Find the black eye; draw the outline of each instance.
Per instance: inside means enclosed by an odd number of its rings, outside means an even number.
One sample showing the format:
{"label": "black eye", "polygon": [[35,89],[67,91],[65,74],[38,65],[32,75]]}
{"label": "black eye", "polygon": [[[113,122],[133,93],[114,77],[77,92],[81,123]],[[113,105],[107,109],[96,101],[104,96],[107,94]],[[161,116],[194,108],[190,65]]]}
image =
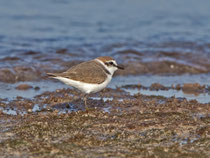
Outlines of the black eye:
{"label": "black eye", "polygon": [[108,66],[113,65],[111,66],[115,66],[115,65],[112,61],[104,63]]}
{"label": "black eye", "polygon": [[114,63],[113,62],[109,62],[110,65],[114,65]]}

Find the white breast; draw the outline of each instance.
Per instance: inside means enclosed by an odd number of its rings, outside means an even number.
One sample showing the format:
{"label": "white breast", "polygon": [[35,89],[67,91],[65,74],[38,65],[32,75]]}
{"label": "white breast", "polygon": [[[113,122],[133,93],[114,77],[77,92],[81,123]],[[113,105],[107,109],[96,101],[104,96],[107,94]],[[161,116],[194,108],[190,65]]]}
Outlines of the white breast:
{"label": "white breast", "polygon": [[74,87],[85,93],[89,94],[90,93],[95,93],[100,91],[106,87],[109,83],[111,81],[112,77],[111,75],[108,75],[106,80],[103,83],[99,84],[94,84],[86,83],[78,81],[72,80],[67,78],[61,77],[52,77],[59,80],[70,86]]}

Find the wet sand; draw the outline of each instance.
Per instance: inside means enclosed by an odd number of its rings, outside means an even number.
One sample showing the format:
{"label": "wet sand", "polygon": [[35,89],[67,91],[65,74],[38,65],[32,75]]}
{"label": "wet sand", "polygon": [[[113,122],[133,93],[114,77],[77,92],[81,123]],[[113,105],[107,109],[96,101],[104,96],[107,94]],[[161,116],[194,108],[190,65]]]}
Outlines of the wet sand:
{"label": "wet sand", "polygon": [[[124,92],[119,90],[109,89],[99,94],[100,96],[111,97],[113,92],[114,99],[105,101],[88,99],[88,110],[85,110],[81,100],[72,102],[72,96],[69,96],[70,90],[62,90],[42,95],[38,97],[39,105],[44,105],[40,109],[34,112],[30,110],[32,106],[33,102],[24,100],[14,101],[13,105],[17,105],[20,108],[25,107],[29,113],[24,115],[10,116],[1,113],[1,127],[0,150],[1,156],[18,156],[22,157],[26,156],[43,157],[65,156],[84,157],[105,157],[109,156],[122,157],[151,157],[155,156],[166,157],[208,157],[209,153],[209,123],[210,119],[209,112],[210,108],[209,104],[200,104],[194,101],[189,102],[185,100],[181,100],[174,98],[150,97],[142,95],[131,96]],[[45,104],[49,105],[43,108]]]}
{"label": "wet sand", "polygon": [[[0,117],[1,122],[0,127],[0,157],[13,157],[17,156],[22,157],[70,157],[140,157],[204,157],[208,157],[209,153],[210,130],[209,128],[210,114],[209,116],[210,107],[210,103],[202,104],[194,100],[188,101],[183,98],[178,98],[172,97],[166,98],[162,96],[151,96],[143,95],[139,93],[132,95],[125,90],[139,88],[147,88],[140,85],[129,85],[115,88],[107,88],[101,92],[89,96],[88,103],[88,107],[85,107],[83,100],[79,97],[81,94],[73,89],[58,89],[52,92],[45,92],[31,99],[27,99],[19,97],[11,101],[0,99],[0,106],[5,110],[1,110]],[[163,85],[155,83],[148,88],[157,90],[166,89]],[[203,86],[198,86],[198,90]]]}

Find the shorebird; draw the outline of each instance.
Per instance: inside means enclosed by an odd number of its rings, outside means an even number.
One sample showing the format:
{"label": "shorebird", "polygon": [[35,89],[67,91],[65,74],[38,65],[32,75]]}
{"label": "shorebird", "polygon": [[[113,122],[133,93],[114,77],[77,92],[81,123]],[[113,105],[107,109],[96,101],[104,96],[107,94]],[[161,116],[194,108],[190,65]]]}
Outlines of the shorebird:
{"label": "shorebird", "polygon": [[100,91],[106,87],[109,83],[110,82],[115,71],[119,69],[124,69],[124,67],[123,66],[119,66],[115,60],[111,57],[107,56],[101,56],[89,61],[83,62],[79,64],[72,67],[66,71],[61,73],[48,73],[49,77],[60,80],[64,83],[77,89],[84,93],[85,93],[84,98],[85,106],[87,106],[87,100],[86,96],[91,93],[95,93]]}

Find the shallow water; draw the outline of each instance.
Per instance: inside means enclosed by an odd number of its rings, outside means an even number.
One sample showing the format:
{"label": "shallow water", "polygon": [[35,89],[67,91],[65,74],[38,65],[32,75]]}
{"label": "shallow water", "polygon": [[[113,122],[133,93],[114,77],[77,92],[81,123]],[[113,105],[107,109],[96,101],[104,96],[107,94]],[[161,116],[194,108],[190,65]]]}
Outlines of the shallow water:
{"label": "shallow water", "polygon": [[[3,98],[11,100],[15,99],[18,96],[22,96],[20,97],[31,99],[35,96],[40,94],[46,91],[53,91],[57,89],[67,88],[67,86],[66,85],[59,82],[47,81],[40,81],[38,82],[21,82],[14,84],[10,84],[0,83],[0,90],[1,88],[0,98]],[[32,85],[34,87],[38,86],[41,89],[37,90],[33,89],[23,90],[18,90],[14,88],[22,83]]]}
{"label": "shallow water", "polygon": [[[210,101],[210,93],[208,92],[187,94],[180,90],[179,91],[174,89],[154,91],[155,90],[149,90],[149,87],[154,83],[159,83],[165,86],[166,87],[170,87],[173,85],[178,85],[178,84],[182,85],[185,83],[198,83],[207,87],[209,87],[210,85],[209,86],[210,81],[209,74],[204,74],[202,75],[192,75],[170,76],[149,75],[133,76],[120,76],[114,77],[108,87],[115,89],[117,87],[122,87],[128,85],[141,85],[145,87],[148,87],[148,89],[134,89],[124,88],[124,90],[130,92],[132,96],[133,95],[139,93],[146,95],[152,95],[159,96],[170,97],[174,96],[180,98],[185,98],[189,100],[193,100],[194,99],[201,103],[209,103]],[[70,87],[58,81],[58,82],[51,80],[45,81],[44,79],[43,81],[35,82],[21,82],[14,84],[10,84],[0,83],[1,93],[0,94],[0,98],[4,99],[13,100],[17,98],[15,97],[22,96],[20,97],[31,99],[37,95],[39,95],[47,91],[54,91],[57,89],[68,88]],[[23,91],[25,90],[18,90],[14,88],[17,86],[24,83],[34,86],[32,87],[38,87],[41,89],[37,90],[33,88]],[[108,98],[106,97],[102,99],[105,101],[110,100],[114,99],[112,98]],[[99,100],[102,98],[95,97],[91,98],[95,100]]]}
{"label": "shallow water", "polygon": [[186,98],[188,100],[196,100],[201,103],[209,103],[210,101],[210,95],[205,93],[201,93],[196,95],[194,94],[187,94],[180,90],[179,91],[177,90],[171,90],[173,89],[167,90],[157,90],[159,91],[151,90],[146,90],[140,89],[142,90],[136,89],[126,89],[126,91],[130,93],[132,95],[134,95],[138,93],[145,95],[152,96],[162,96],[168,98],[172,97],[179,98]]}
{"label": "shallow water", "polygon": [[206,85],[209,86],[210,82],[209,74],[204,74],[194,75],[184,74],[186,75],[173,76],[149,75],[131,76],[118,76],[111,81],[110,87],[113,88],[120,86],[132,84],[140,84],[144,86],[148,87],[153,83],[159,83],[165,85],[163,86],[168,86],[187,83],[196,83],[196,82],[202,85]]}

